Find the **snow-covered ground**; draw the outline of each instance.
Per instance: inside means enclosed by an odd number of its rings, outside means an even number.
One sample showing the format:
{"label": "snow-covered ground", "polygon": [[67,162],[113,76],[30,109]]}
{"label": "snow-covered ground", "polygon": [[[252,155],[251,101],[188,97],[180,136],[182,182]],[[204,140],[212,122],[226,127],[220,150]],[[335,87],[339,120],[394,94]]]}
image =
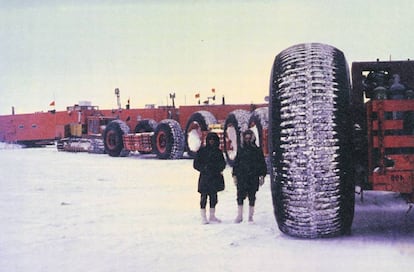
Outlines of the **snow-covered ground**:
{"label": "snow-covered ground", "polygon": [[319,271],[411,271],[414,266],[414,210],[407,214],[408,206],[396,193],[366,192],[364,202],[357,196],[355,219],[352,229],[352,235],[330,239],[305,240],[288,237],[279,231],[274,219],[268,176],[265,184],[258,193],[255,224],[246,223],[233,224],[236,215],[235,188],[232,182],[230,168],[225,169],[226,190],[220,193],[217,214],[224,222],[220,224],[201,225],[199,214],[199,195],[197,191],[197,173],[192,167],[192,159],[162,161],[150,156],[135,155],[124,158],[114,158],[104,155],[57,152],[54,148],[22,149],[12,148],[8,145],[0,145],[0,271],[60,271],[124,271]]}

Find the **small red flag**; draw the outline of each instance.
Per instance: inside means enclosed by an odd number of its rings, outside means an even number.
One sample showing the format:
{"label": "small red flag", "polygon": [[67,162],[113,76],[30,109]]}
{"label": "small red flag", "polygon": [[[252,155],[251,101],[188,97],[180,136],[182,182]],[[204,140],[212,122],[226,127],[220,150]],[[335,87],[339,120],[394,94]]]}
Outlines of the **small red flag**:
{"label": "small red flag", "polygon": [[196,93],[198,94],[195,94],[195,98],[200,98],[200,93]]}
{"label": "small red flag", "polygon": [[215,93],[215,88],[212,88],[211,92],[212,90],[212,93]]}
{"label": "small red flag", "polygon": [[51,106],[55,106],[55,101],[53,101],[48,105]]}

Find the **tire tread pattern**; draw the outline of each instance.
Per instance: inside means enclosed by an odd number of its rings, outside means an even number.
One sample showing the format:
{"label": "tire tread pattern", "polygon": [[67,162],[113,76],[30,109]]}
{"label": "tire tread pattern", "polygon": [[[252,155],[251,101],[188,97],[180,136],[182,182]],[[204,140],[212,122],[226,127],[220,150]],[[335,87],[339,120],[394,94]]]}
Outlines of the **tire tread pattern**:
{"label": "tire tread pattern", "polygon": [[282,51],[276,58],[272,73],[271,92],[271,137],[269,150],[272,155],[272,194],[276,218],[281,231],[290,235],[303,238],[332,237],[350,230],[353,212],[352,168],[349,163],[351,150],[349,133],[351,126],[349,114],[349,80],[346,62],[342,52],[332,46],[321,44],[300,44]]}
{"label": "tire tread pattern", "polygon": [[183,133],[179,123],[172,119],[165,119],[159,122],[154,134],[155,140],[160,129],[165,129],[169,130],[167,134],[172,138],[167,139],[167,149],[165,153],[162,153],[158,151],[155,143],[154,146],[156,150],[157,157],[161,159],[181,159],[183,156],[185,144],[184,134]]}

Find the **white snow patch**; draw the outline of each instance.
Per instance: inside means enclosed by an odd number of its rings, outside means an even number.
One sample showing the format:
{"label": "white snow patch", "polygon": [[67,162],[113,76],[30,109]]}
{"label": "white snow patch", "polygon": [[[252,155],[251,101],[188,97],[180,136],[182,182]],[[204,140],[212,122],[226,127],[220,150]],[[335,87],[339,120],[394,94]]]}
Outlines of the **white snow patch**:
{"label": "white snow patch", "polygon": [[17,144],[13,144],[2,142],[0,142],[0,150],[7,149],[18,149],[22,148],[22,146]]}

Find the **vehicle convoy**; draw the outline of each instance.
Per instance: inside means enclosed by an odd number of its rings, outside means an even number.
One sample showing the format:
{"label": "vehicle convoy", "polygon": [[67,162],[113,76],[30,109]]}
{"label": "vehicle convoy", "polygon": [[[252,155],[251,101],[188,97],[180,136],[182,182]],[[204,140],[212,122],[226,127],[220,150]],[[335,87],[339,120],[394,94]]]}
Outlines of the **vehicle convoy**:
{"label": "vehicle convoy", "polygon": [[[0,116],[0,141],[18,143],[28,146],[37,146],[56,141],[58,150],[63,151],[99,153],[105,153],[113,157],[126,156],[131,152],[146,154],[155,154],[158,159],[180,159],[187,153],[189,157],[193,157],[201,146],[208,132],[214,130],[221,137],[221,148],[224,152],[230,165],[234,159],[241,141],[238,135],[249,127],[256,132],[258,145],[262,146],[265,153],[267,149],[267,104],[227,104],[223,103],[217,105],[208,103],[188,106],[175,107],[174,102],[169,106],[156,107],[152,104],[144,108],[131,109],[129,103],[122,109],[119,100],[119,89],[114,89],[118,99],[118,109],[102,110],[86,101],[81,102],[74,106],[67,107],[66,111],[53,111],[30,114],[16,114]],[[215,100],[215,95],[211,97]]]}
{"label": "vehicle convoy", "polygon": [[288,235],[304,238],[330,237],[350,233],[354,212],[356,186],[362,190],[375,190],[400,192],[410,204],[414,202],[414,94],[414,61],[393,61],[353,62],[352,67],[352,85],[348,66],[343,52],[329,45],[311,43],[294,45],[280,52],[275,58],[270,77],[269,103],[256,105],[249,104],[231,105],[199,105],[175,107],[173,101],[172,106],[131,109],[128,103],[124,110],[119,103],[119,90],[115,90],[118,100],[118,109],[104,110],[85,102],[67,108],[67,111],[0,116],[0,141],[23,143],[29,145],[57,140],[59,150],[104,153],[114,157],[126,156],[130,153],[153,154],[160,159],[180,159],[186,154],[192,158],[202,145],[209,130],[217,132],[228,163],[232,165],[240,145],[240,134],[249,128],[255,132],[257,143],[268,157],[274,213],[280,230]]}
{"label": "vehicle convoy", "polygon": [[[103,140],[106,153],[114,157],[125,156],[132,152],[138,152],[143,154],[154,153],[160,159],[178,159],[182,158],[185,152],[193,158],[203,143],[208,132],[213,131],[219,135],[221,143],[221,148],[226,156],[227,162],[231,165],[234,160],[237,153],[237,149],[240,145],[240,133],[248,128],[250,128],[256,132],[258,140],[257,144],[262,146],[266,153],[267,147],[266,131],[268,122],[267,115],[268,109],[262,105],[261,106],[245,104],[246,105],[222,105],[198,106],[182,106],[178,108],[169,108],[171,114],[179,118],[169,118],[158,121],[153,119],[143,119],[139,121],[133,130],[126,122],[120,119],[113,120],[108,124],[103,132]],[[178,121],[182,119],[187,121],[181,123]]]}
{"label": "vehicle convoy", "polygon": [[414,199],[414,106],[412,87],[414,87],[414,61],[354,62],[352,66],[352,87],[348,67],[344,55],[340,50],[325,44],[312,43],[295,45],[284,50],[276,56],[273,66],[270,85],[269,122],[269,152],[271,159],[271,188],[275,217],[281,231],[290,235],[303,238],[330,237],[349,233],[353,219],[355,198],[355,184],[364,189],[401,192],[411,204]]}

